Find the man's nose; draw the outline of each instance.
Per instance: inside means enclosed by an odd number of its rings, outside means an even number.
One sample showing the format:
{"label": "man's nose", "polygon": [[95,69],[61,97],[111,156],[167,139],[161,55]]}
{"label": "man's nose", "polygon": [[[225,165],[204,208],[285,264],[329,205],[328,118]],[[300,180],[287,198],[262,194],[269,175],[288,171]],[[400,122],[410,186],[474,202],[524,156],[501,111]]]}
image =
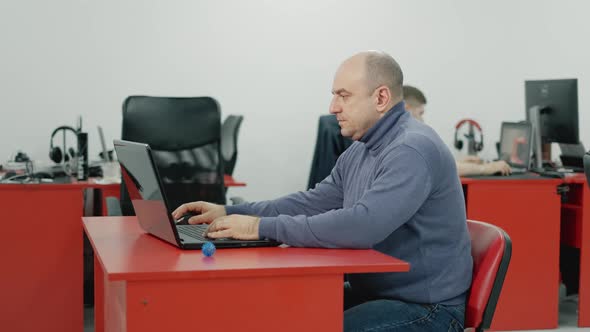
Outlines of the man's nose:
{"label": "man's nose", "polygon": [[341,108],[335,100],[332,100],[331,104],[330,105],[329,111],[331,114],[335,114],[341,112]]}

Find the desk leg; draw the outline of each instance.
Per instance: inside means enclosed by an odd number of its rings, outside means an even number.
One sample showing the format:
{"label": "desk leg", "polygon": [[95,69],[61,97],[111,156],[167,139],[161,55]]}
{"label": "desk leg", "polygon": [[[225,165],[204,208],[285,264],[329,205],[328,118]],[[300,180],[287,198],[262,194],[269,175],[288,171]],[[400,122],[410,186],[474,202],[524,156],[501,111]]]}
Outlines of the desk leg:
{"label": "desk leg", "polygon": [[94,316],[95,332],[104,332],[104,274],[101,266],[95,254],[94,259]]}
{"label": "desk leg", "polygon": [[120,199],[120,190],[119,186],[114,187],[112,186],[106,186],[100,188],[100,192],[102,204],[102,216],[106,216],[108,215],[106,199],[108,197],[116,197]]}
{"label": "desk leg", "polygon": [[578,315],[578,326],[583,327],[590,327],[590,246],[590,191],[587,185],[583,183],[582,205],[582,223],[580,253],[580,267],[579,290]]}
{"label": "desk leg", "polygon": [[194,280],[123,281],[110,282],[105,280],[105,288],[107,313],[106,320],[107,332],[123,330],[131,332],[187,330],[194,327],[202,331],[343,331],[343,290],[342,275],[318,275],[218,278]]}

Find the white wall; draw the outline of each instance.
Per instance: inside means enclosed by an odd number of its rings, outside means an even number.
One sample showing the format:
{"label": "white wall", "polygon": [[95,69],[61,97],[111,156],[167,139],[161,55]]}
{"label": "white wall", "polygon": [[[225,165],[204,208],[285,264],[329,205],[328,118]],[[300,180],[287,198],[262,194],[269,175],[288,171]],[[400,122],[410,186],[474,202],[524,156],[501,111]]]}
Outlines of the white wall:
{"label": "white wall", "polygon": [[91,157],[100,150],[95,126],[103,125],[107,139],[120,137],[121,103],[129,94],[189,96],[210,95],[219,100],[224,114],[243,114],[245,118],[239,140],[239,157],[234,177],[249,183],[247,188],[233,189],[233,193],[254,200],[270,198],[305,188],[309,173],[319,115],[327,113],[333,73],[341,61],[356,52],[367,49],[381,49],[393,55],[403,67],[406,83],[416,85],[426,93],[428,100],[426,119],[451,146],[454,125],[460,118],[472,117],[484,126],[486,145],[483,157],[494,158],[493,142],[498,141],[500,121],[524,119],[524,79],[578,78],[581,140],[590,145],[590,126],[588,122],[590,67],[589,23],[590,1],[479,1],[467,0],[445,1],[340,1],[332,0],[274,1],[253,0],[245,1],[63,0],[59,1],[3,0],[0,5],[0,160],[4,161],[19,148],[36,159],[47,161],[49,135],[54,127],[64,124],[74,125],[77,114],[83,115],[91,146]]}

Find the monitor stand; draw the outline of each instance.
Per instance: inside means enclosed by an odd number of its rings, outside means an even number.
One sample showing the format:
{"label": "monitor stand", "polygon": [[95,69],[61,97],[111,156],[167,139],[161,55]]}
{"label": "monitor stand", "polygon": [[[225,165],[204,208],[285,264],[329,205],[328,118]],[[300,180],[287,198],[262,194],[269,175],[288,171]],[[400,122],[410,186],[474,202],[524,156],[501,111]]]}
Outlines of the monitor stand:
{"label": "monitor stand", "polygon": [[[544,169],[543,164],[543,160],[545,156],[543,153],[543,146],[541,136],[541,130],[540,132],[541,124],[540,118],[541,112],[541,107],[537,106],[533,106],[528,109],[529,120],[532,126],[532,138],[533,154],[531,160],[531,170],[542,172]],[[550,152],[550,144],[549,146],[549,154]]]}

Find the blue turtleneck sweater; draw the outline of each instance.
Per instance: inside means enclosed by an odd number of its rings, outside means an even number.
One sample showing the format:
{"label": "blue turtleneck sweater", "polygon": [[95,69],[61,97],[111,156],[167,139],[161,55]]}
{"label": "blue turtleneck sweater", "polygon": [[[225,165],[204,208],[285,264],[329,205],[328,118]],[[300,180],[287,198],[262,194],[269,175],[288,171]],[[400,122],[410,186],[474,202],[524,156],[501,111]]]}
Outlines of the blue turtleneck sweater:
{"label": "blue turtleneck sweater", "polygon": [[351,274],[348,279],[353,289],[361,292],[370,298],[391,298],[414,303],[439,303],[452,305],[464,303],[466,293],[471,283],[472,264],[462,188],[451,153],[437,134],[428,126],[413,119],[401,101],[390,110],[358,141],[352,144],[340,157],[330,175],[311,190],[293,194],[274,200],[226,207],[227,214],[261,215],[259,234],[261,238],[271,238],[292,246],[338,248],[371,248],[411,263],[410,271],[406,273]]}

